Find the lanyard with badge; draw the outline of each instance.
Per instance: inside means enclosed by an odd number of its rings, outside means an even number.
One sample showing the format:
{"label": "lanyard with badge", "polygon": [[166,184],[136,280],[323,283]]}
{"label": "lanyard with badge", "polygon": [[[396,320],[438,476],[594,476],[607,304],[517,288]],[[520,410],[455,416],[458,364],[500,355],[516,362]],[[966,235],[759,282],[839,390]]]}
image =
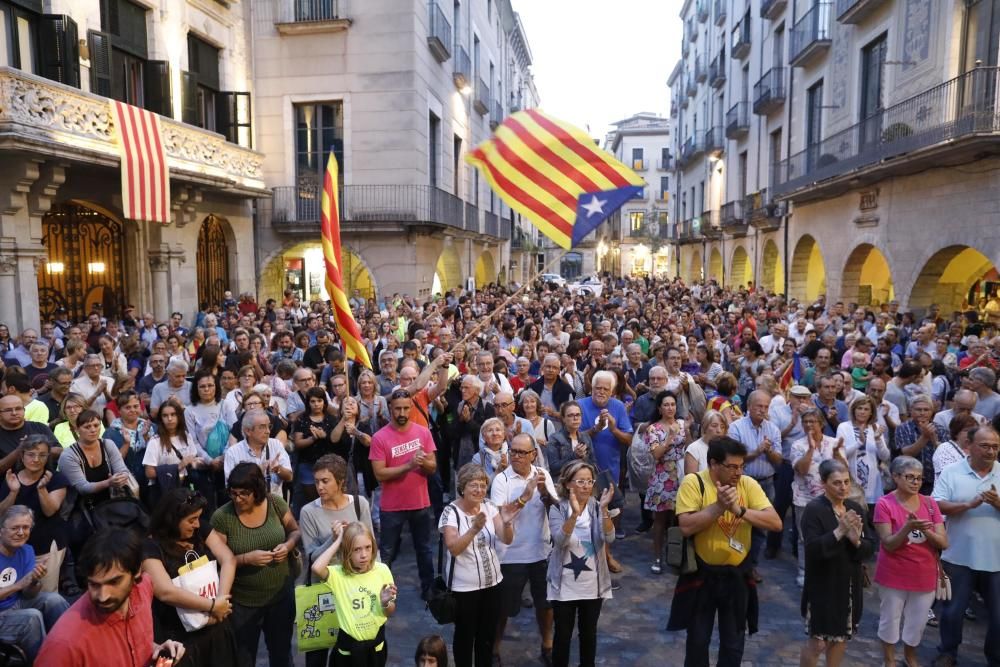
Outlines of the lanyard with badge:
{"label": "lanyard with badge", "polygon": [[[737,517],[727,510],[725,513],[716,520],[720,529],[727,538],[729,547],[736,552],[742,554],[745,550],[745,545],[734,537],[743,519]],[[741,505],[745,506],[745,503],[740,495],[740,490],[737,486],[737,493],[741,501]],[[727,514],[733,518],[729,519],[724,519]]]}

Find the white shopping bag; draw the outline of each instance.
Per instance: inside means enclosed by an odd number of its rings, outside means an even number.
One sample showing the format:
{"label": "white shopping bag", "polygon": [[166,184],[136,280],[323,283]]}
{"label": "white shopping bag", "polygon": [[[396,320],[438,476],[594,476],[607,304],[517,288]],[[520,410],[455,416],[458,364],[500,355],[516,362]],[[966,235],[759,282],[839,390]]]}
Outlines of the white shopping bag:
{"label": "white shopping bag", "polygon": [[[188,551],[185,555],[186,565],[181,568],[178,576],[172,579],[173,585],[207,599],[216,598],[218,594],[220,581],[217,562],[206,557],[199,557],[195,551]],[[203,628],[208,623],[210,616],[209,612],[178,607],[177,612],[186,630],[190,632]],[[196,559],[192,561],[188,560],[192,555]]]}
{"label": "white shopping bag", "polygon": [[46,554],[36,555],[36,562],[44,562],[47,569],[46,574],[41,581],[41,592],[59,592],[59,580],[60,570],[65,554],[65,549],[58,549],[54,539],[50,546],[50,551]]}

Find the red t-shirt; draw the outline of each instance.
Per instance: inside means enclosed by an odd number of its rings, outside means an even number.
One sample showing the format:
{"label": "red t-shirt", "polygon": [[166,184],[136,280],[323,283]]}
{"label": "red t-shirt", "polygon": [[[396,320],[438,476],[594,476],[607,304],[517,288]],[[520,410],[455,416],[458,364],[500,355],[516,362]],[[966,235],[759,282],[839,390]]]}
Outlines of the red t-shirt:
{"label": "red t-shirt", "polygon": [[[914,531],[908,535],[906,541],[892,553],[883,547],[879,550],[874,582],[889,588],[906,591],[927,592],[935,590],[938,576],[936,551],[921,531]],[[878,500],[875,507],[873,523],[878,524],[888,524],[893,535],[899,531],[908,519],[909,513],[899,502],[894,493],[889,493]],[[920,496],[920,503],[915,514],[919,519],[930,521],[936,526],[945,521],[935,500],[928,496]]]}
{"label": "red t-shirt", "polygon": [[[373,436],[369,456],[371,461],[382,461],[386,467],[395,467],[407,464],[421,448],[426,454],[433,454],[436,450],[431,433],[427,428],[411,421],[405,430],[399,431],[391,424],[382,428]],[[382,483],[381,509],[385,511],[402,511],[422,509],[430,506],[427,478],[418,468],[414,468],[399,478]]]}
{"label": "red t-shirt", "polygon": [[105,614],[95,608],[86,592],[62,615],[47,636],[35,661],[35,665],[67,667],[91,667],[96,664],[118,667],[145,667],[150,663],[153,648],[152,585],[150,577],[146,576],[131,591],[128,614],[124,617],[119,613]]}

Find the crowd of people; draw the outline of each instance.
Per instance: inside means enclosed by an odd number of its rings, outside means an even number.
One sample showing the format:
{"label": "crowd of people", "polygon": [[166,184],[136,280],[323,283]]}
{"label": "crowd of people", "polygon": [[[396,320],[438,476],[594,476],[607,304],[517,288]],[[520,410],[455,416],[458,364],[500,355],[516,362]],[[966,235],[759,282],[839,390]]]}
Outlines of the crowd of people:
{"label": "crowd of people", "polygon": [[[976,311],[901,313],[898,304],[804,303],[756,288],[605,276],[599,298],[539,282],[415,300],[408,295],[349,299],[373,368],[346,358],[327,302],[304,304],[291,291],[261,306],[249,295],[160,320],[151,313],[92,314],[79,324],[58,313],[38,331],[0,329],[0,477],[0,650],[40,665],[255,664],[262,636],[271,666],[291,665],[294,646],[318,611],[296,609],[296,586],[320,586],[334,603],[338,631],[305,655],[306,665],[380,666],[400,650],[391,643],[391,622],[399,595],[455,605],[450,657],[459,667],[501,665],[507,620],[532,607],[541,662],[566,667],[576,633],[580,665],[596,665],[601,608],[620,586],[615,541],[650,532],[649,585],[666,572],[676,573],[667,629],[686,631],[686,666],[708,665],[711,639],[718,624],[718,665],[740,665],[746,634],[757,631],[759,585],[800,587],[804,633],[800,663],[839,665],[862,616],[865,586],[877,585],[884,664],[895,667],[897,646],[911,667],[928,624],[940,628],[935,665],[955,665],[964,621],[986,611],[986,661],[1000,666],[1000,408],[998,323]],[[405,531],[410,532],[420,591],[399,590],[393,575]],[[764,581],[758,565],[787,549],[798,570],[794,581]],[[446,642],[432,635],[417,646],[416,665],[448,665]],[[216,576],[196,590],[184,583],[205,564]],[[637,508],[640,524],[624,525],[624,508]]]}

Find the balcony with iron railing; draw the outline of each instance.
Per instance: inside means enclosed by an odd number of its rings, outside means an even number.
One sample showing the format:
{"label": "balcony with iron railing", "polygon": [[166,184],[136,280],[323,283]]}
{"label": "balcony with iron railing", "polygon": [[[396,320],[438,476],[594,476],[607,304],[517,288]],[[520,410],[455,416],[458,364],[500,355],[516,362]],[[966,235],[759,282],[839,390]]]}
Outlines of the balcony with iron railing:
{"label": "balcony with iron railing", "polygon": [[770,20],[778,18],[784,10],[787,4],[787,0],[761,0],[760,17]]}
{"label": "balcony with iron railing", "polygon": [[793,67],[806,67],[812,64],[827,52],[832,42],[831,26],[832,3],[828,0],[817,1],[795,24],[791,31],[790,37],[789,64]]}
{"label": "balcony with iron railing", "polygon": [[721,228],[730,233],[735,234],[745,233],[748,225],[748,217],[746,213],[744,200],[740,199],[723,204],[720,213]]}
{"label": "balcony with iron railing", "polygon": [[[466,220],[470,208],[478,216],[476,207],[445,191],[429,185],[347,185],[340,188],[340,219],[343,226],[373,231],[385,226],[387,232],[397,231],[399,226],[417,225],[458,229],[469,229]],[[270,203],[270,220],[273,227],[285,232],[317,233],[320,225],[322,191],[320,185],[273,187]],[[478,231],[478,221],[476,227],[469,231]]]}
{"label": "balcony with iron railing", "polygon": [[739,139],[744,137],[748,134],[750,122],[749,103],[745,101],[735,103],[729,110],[726,115],[726,124],[725,131],[727,139]]}
{"label": "balcony with iron railing", "polygon": [[662,171],[668,171],[672,170],[676,166],[675,161],[671,155],[666,157],[661,157],[657,162],[657,170]]}
{"label": "balcony with iron railing", "polygon": [[436,1],[432,0],[428,4],[429,28],[427,40],[428,45],[436,60],[440,63],[447,61],[451,56],[450,50],[452,43],[452,28],[445,14]]}
{"label": "balcony with iron railing", "polygon": [[686,90],[681,90],[682,93],[680,97],[680,109],[687,109],[689,105],[690,96],[687,94]]}
{"label": "balcony with iron railing", "polygon": [[707,129],[705,133],[705,152],[710,157],[718,157],[724,152],[725,146],[725,139],[721,125]]}
{"label": "balcony with iron railing", "polygon": [[748,55],[751,49],[751,41],[750,22],[744,19],[733,29],[732,34],[730,53],[733,58],[741,60]]}
{"label": "balcony with iron railing", "polygon": [[642,158],[635,158],[631,160],[631,168],[635,171],[645,171],[647,168],[647,161]]}
{"label": "balcony with iron railing", "polygon": [[683,57],[687,57],[690,52],[690,42],[687,36],[686,31],[682,37],[682,41],[681,48]]}
{"label": "balcony with iron railing", "polygon": [[491,92],[488,84],[480,78],[477,83],[475,91],[475,96],[473,102],[473,106],[477,113],[482,116],[486,115],[490,110]]}
{"label": "balcony with iron railing", "polygon": [[836,13],[838,22],[845,24],[858,24],[866,19],[881,7],[887,4],[887,0],[837,0]]}
{"label": "balcony with iron railing", "polygon": [[709,20],[711,7],[709,0],[696,0],[696,9],[697,17],[699,22],[705,22]]}
{"label": "balcony with iron railing", "polygon": [[779,204],[772,201],[768,189],[764,188],[747,196],[746,205],[750,225],[763,232],[774,231],[780,227],[781,217],[784,213],[784,204]]}
{"label": "balcony with iron railing", "polygon": [[274,22],[276,30],[282,35],[297,34],[307,34],[344,31],[352,24],[347,11],[347,0],[276,0],[274,8]]}
{"label": "balcony with iron railing", "polygon": [[646,238],[649,234],[649,225],[643,217],[642,222],[629,224],[628,229],[628,236],[631,238]]}
{"label": "balcony with iron railing", "polygon": [[697,83],[701,83],[705,81],[707,77],[707,70],[701,56],[699,54],[695,59],[694,71],[695,75],[695,80]]}
{"label": "balcony with iron railing", "polygon": [[675,119],[678,115],[678,104],[676,99],[672,99],[670,107],[670,117]]}
{"label": "balcony with iron railing", "polygon": [[500,220],[498,214],[488,211],[484,211],[484,226],[483,233],[488,236],[499,237],[500,233]]}
{"label": "balcony with iron railing", "polygon": [[971,160],[977,155],[994,150],[1000,140],[1000,106],[998,102],[999,67],[978,67],[891,106],[856,124],[832,135],[776,164],[774,182],[771,187],[775,197],[798,202],[819,198],[835,191],[842,192],[847,182],[856,189],[886,178],[918,172],[950,162]]}
{"label": "balcony with iron railing", "polygon": [[699,219],[700,231],[703,238],[711,240],[721,238],[722,234],[722,228],[720,222],[720,210],[708,210],[704,211]]}
{"label": "balcony with iron railing", "polygon": [[715,26],[722,26],[725,22],[727,15],[727,0],[714,0],[714,4]]}
{"label": "balcony with iron railing", "polygon": [[461,91],[471,88],[472,84],[472,66],[470,57],[466,49],[460,45],[455,45],[455,57],[453,63],[453,81],[457,89]]}
{"label": "balcony with iron railing", "polygon": [[724,51],[712,60],[709,69],[709,83],[712,88],[717,89],[721,88],[725,83],[727,79],[726,66],[726,61]]}
{"label": "balcony with iron railing", "polygon": [[475,233],[479,233],[481,228],[481,210],[471,202],[465,202],[462,223],[463,228],[467,231]]}
{"label": "balcony with iron railing", "polygon": [[700,227],[700,221],[696,218],[681,221],[676,225],[675,238],[679,244],[695,242],[701,240]]}
{"label": "balcony with iron railing", "polygon": [[696,133],[685,141],[681,151],[680,164],[681,168],[685,168],[693,161],[704,153],[704,137]]}
{"label": "balcony with iron railing", "polygon": [[490,126],[494,131],[502,122],[504,117],[502,105],[500,101],[495,101],[493,111],[490,120]]}
{"label": "balcony with iron railing", "polygon": [[697,83],[694,75],[688,75],[686,79],[686,93],[688,97],[694,97],[697,92]]}
{"label": "balcony with iron railing", "polygon": [[784,105],[786,96],[784,83],[785,73],[785,67],[774,67],[767,71],[754,86],[753,93],[754,97],[753,108],[753,113],[760,115],[768,115],[779,109]]}

